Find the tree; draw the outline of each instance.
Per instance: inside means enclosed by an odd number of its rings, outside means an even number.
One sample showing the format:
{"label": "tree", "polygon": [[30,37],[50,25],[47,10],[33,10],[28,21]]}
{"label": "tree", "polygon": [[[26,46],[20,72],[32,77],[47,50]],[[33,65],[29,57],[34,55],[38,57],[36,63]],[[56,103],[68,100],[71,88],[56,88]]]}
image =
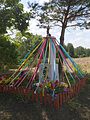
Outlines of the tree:
{"label": "tree", "polygon": [[5,70],[10,67],[11,69],[12,66],[17,64],[18,62],[18,58],[17,60],[18,56],[16,49],[16,46],[8,40],[12,39],[11,38],[7,36],[0,36],[0,70]]}
{"label": "tree", "polygon": [[73,57],[74,57],[74,48],[72,44],[70,43],[68,43],[67,48],[67,50],[70,56]]}
{"label": "tree", "polygon": [[[82,27],[81,26],[85,25],[86,22],[90,15],[90,10],[89,6],[90,4],[89,0],[50,0],[50,2],[43,4],[45,5],[39,6],[35,3],[36,4],[28,5],[31,7],[32,5],[32,10],[34,14],[33,14],[37,19],[40,23],[39,26],[44,28],[51,27],[53,26],[51,25],[58,26],[61,28],[60,35],[60,44],[63,45],[64,45],[64,40],[65,32],[66,28],[76,26]],[[60,59],[59,61],[59,73],[61,73],[62,69],[60,62]]]}
{"label": "tree", "polygon": [[30,8],[32,5],[32,11],[34,11],[33,14],[35,18],[36,16],[34,15],[38,14],[36,15],[40,17],[37,17],[37,19],[38,19],[40,23],[39,25],[40,27],[44,27],[44,28],[48,26],[48,25],[51,26],[54,24],[54,26],[58,26],[61,27],[60,36],[60,42],[63,46],[64,42],[64,37],[66,28],[76,26],[82,27],[81,26],[85,25],[86,22],[90,15],[90,11],[89,7],[90,3],[89,0],[52,0],[48,3],[46,3],[42,6],[38,6],[36,3],[31,5],[29,4]]}
{"label": "tree", "polygon": [[67,51],[67,46],[64,44],[63,46],[66,51]]}
{"label": "tree", "polygon": [[16,36],[13,40],[17,47],[18,55],[19,55],[19,59],[22,59],[27,53],[28,52],[30,51],[31,52],[39,43],[42,39],[43,38],[39,35],[33,35],[32,33],[26,32],[22,35],[19,31],[16,35]]}
{"label": "tree", "polygon": [[23,4],[20,3],[20,0],[0,0],[0,35],[3,34],[7,33],[7,30],[11,28],[12,29],[17,29],[21,31],[22,32],[26,30],[29,24],[30,14],[31,13],[24,12],[24,8]]}
{"label": "tree", "polygon": [[85,51],[86,57],[90,57],[90,49],[85,49]]}
{"label": "tree", "polygon": [[85,49],[81,46],[80,46],[76,48],[75,51],[75,52],[78,57],[84,57],[85,55]]}

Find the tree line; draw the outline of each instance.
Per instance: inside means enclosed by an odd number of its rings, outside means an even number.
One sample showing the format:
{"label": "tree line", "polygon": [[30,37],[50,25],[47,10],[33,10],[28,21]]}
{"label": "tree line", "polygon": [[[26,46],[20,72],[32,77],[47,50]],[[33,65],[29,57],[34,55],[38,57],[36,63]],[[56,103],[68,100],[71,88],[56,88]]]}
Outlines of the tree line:
{"label": "tree line", "polygon": [[64,45],[64,47],[71,57],[75,58],[84,57],[90,57],[90,49],[89,48],[87,49],[81,46],[74,48],[73,44],[71,43],[66,44],[68,45]]}

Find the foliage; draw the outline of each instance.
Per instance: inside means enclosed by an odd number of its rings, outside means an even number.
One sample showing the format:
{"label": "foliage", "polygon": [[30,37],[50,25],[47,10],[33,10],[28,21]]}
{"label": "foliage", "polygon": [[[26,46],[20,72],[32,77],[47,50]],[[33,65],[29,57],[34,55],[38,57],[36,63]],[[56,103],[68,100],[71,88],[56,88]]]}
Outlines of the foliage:
{"label": "foliage", "polygon": [[11,69],[12,65],[16,65],[17,63],[17,53],[15,45],[9,41],[10,37],[6,36],[0,36],[0,70],[5,70],[9,68],[10,67]]}
{"label": "foliage", "polygon": [[74,48],[72,44],[70,43],[68,43],[67,47],[67,51],[68,51],[70,56],[73,57],[74,57]]}
{"label": "foliage", "polygon": [[64,40],[65,31],[67,27],[80,26],[80,27],[84,25],[85,25],[85,24],[87,20],[90,15],[90,11],[89,8],[90,2],[87,0],[51,0],[50,2],[43,4],[45,5],[40,6],[39,7],[36,3],[31,5],[29,4],[30,8],[32,5],[32,11],[34,11],[33,14],[34,12],[33,16],[36,17],[35,15],[38,14],[36,15],[40,17],[37,17],[37,18],[40,23],[39,26],[42,27],[46,28],[49,24],[50,28],[54,23],[54,26],[58,26],[61,27],[60,37],[60,41],[63,46]]}
{"label": "foliage", "polygon": [[[0,69],[2,69],[12,67],[12,65],[17,65],[18,61],[22,59],[26,54],[27,52],[32,50],[38,43],[42,39],[41,36],[30,34],[32,33],[26,32],[25,32],[27,29],[29,25],[29,21],[31,17],[31,13],[30,12],[26,12],[25,13],[23,4],[20,3],[21,0],[0,0],[0,66],[1,64]],[[10,36],[12,31],[15,30],[15,29],[20,31],[17,33],[15,38],[11,38],[8,36]],[[16,32],[12,33],[15,35]]]}
{"label": "foliage", "polygon": [[76,57],[74,58],[81,57],[90,57],[90,49],[87,49],[81,46],[74,48],[72,44],[73,43],[68,43],[67,47],[65,44],[64,46],[66,47],[63,47],[67,50],[65,51],[69,51],[68,52],[71,57]]}
{"label": "foliage", "polygon": [[24,9],[23,4],[20,3],[20,0],[0,0],[0,34],[3,34],[7,33],[8,28],[9,29],[17,29],[21,31],[22,32],[26,30],[29,24],[29,22],[30,16],[29,18],[30,14],[31,13],[24,12]]}
{"label": "foliage", "polygon": [[85,54],[87,57],[90,56],[90,49],[83,49],[85,50]]}
{"label": "foliage", "polygon": [[[42,39],[42,37],[38,35],[33,35],[32,33],[26,32],[22,35],[19,31],[16,35],[16,36],[13,41],[14,41],[15,45],[16,44],[19,57],[19,60],[23,60],[21,59],[24,58],[24,57],[27,53],[32,51],[38,44]],[[32,61],[31,57],[30,60]]]}
{"label": "foliage", "polygon": [[85,55],[85,49],[82,47],[80,46],[76,48],[75,51],[76,55],[79,57],[84,57]]}
{"label": "foliage", "polygon": [[[16,37],[12,39],[8,36],[2,35],[4,36],[0,36],[0,70],[7,70],[9,68],[17,68],[14,66],[17,66],[20,61],[21,64],[21,60],[22,61],[24,57],[27,53],[32,51],[42,39],[42,37],[37,35],[34,35],[28,32],[24,33],[24,37],[21,33],[22,32],[18,32],[16,35]],[[32,62],[34,58],[30,58],[29,64],[31,60]]]}
{"label": "foliage", "polygon": [[[33,11],[33,16],[36,17],[40,24],[39,25],[40,27],[47,28],[47,33],[50,33],[48,32],[50,28],[51,26],[52,28],[52,25],[61,27],[60,36],[60,43],[63,47],[64,43],[64,39],[65,33],[66,28],[76,26],[81,26],[79,27],[84,26],[85,28],[85,24],[88,19],[90,15],[90,4],[89,0],[50,0],[47,4],[47,2],[43,4],[45,5],[40,6],[37,4],[36,3],[31,5],[29,3],[30,8],[31,8],[32,5],[32,10],[31,9],[29,10]],[[60,59],[59,61],[59,76],[60,76],[62,69],[60,62]]]}

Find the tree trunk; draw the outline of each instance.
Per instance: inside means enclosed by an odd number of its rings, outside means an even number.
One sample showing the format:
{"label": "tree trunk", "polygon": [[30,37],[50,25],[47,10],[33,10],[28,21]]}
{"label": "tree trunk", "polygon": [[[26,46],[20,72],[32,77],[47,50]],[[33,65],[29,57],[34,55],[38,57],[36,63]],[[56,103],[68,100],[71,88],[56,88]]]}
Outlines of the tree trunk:
{"label": "tree trunk", "polygon": [[60,39],[60,43],[63,47],[64,43],[64,39],[65,31],[66,27],[64,25],[62,28]]}
{"label": "tree trunk", "polygon": [[[65,32],[67,25],[68,21],[67,17],[69,13],[70,5],[67,7],[67,10],[65,14],[64,20],[62,24],[62,27],[60,39],[60,43],[63,47],[64,43],[64,40]],[[63,71],[62,67],[63,67],[60,62],[60,58],[59,60],[59,79],[63,79]],[[63,63],[63,59],[62,59],[61,55],[60,55],[62,63]]]}
{"label": "tree trunk", "polygon": [[[63,79],[63,69],[62,68],[64,67],[62,66],[60,61],[62,61],[63,64],[63,60],[60,54],[60,59],[59,59],[59,78],[60,80]],[[60,36],[60,43],[63,46],[64,45],[64,35],[65,35],[65,29],[67,28],[64,26],[62,27],[61,36]],[[61,59],[61,60],[60,60]]]}

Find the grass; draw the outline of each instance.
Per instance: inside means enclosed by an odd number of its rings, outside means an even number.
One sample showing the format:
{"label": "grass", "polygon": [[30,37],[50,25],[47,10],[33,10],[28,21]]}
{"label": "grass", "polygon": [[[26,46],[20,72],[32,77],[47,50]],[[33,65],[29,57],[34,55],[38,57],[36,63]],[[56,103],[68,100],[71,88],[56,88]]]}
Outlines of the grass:
{"label": "grass", "polygon": [[82,58],[78,58],[74,59],[77,64],[81,67],[82,71],[87,72],[89,75],[90,73],[90,57],[86,57]]}
{"label": "grass", "polygon": [[87,58],[88,57],[83,58],[80,58],[74,59],[76,63],[80,66],[81,70],[85,72],[85,74],[86,72],[88,77],[85,88],[82,89],[79,95],[68,103],[69,107],[70,108],[78,112],[79,115],[82,120],[90,120],[90,57]]}
{"label": "grass", "polygon": [[29,100],[24,100],[17,96],[9,94],[4,94],[0,93],[0,120],[90,120],[90,58],[79,58],[74,60],[80,65],[82,70],[86,71],[88,74],[88,78],[86,86],[81,90],[80,94],[71,100],[66,104],[62,107],[62,109],[57,111],[52,108],[46,107],[43,106],[35,103],[33,104],[28,101]]}
{"label": "grass", "polygon": [[79,113],[79,115],[82,119],[83,120],[90,120],[90,75],[88,75],[89,79],[88,77],[87,83],[85,87],[85,88],[82,89],[78,96],[68,103],[69,107],[72,109],[73,109]]}

